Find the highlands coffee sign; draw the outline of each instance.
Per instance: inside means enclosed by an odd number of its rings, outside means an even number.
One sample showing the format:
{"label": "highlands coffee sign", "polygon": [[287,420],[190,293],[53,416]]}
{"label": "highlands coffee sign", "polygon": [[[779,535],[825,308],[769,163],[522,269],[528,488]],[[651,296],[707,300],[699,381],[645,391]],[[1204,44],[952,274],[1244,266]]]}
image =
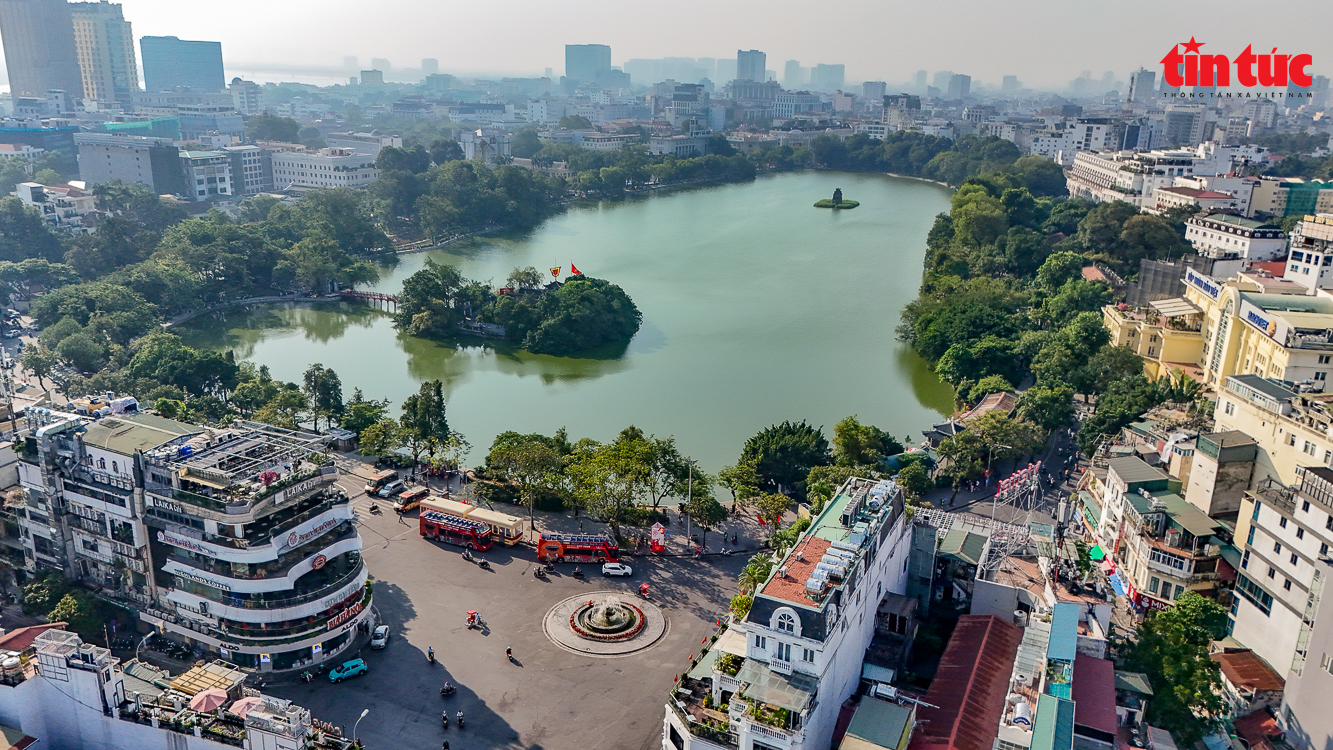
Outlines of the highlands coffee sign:
{"label": "highlands coffee sign", "polygon": [[1272,87],[1272,91],[1250,92],[1209,92],[1214,96],[1240,96],[1311,97],[1311,92],[1286,92],[1288,86],[1307,88],[1313,85],[1313,77],[1309,70],[1313,63],[1311,54],[1281,54],[1276,46],[1266,53],[1262,49],[1256,54],[1251,44],[1233,58],[1223,54],[1205,54],[1201,48],[1206,44],[1191,37],[1190,41],[1175,44],[1161,61],[1165,83],[1172,87]]}

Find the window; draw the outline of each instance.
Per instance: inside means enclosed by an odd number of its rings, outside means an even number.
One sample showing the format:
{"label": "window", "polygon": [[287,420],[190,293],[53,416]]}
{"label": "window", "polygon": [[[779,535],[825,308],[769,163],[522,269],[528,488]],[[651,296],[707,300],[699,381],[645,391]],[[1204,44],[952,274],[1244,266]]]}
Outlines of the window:
{"label": "window", "polygon": [[1332,359],[1333,361],[1333,355],[1318,355],[1318,364],[1329,364]]}
{"label": "window", "polygon": [[1283,586],[1284,590],[1291,591],[1292,583],[1290,579],[1284,579],[1284,583]]}
{"label": "window", "polygon": [[791,644],[783,643],[777,643],[777,658],[786,661],[791,661]]}
{"label": "window", "polygon": [[1325,371],[1317,371],[1314,375],[1314,380],[1318,381],[1322,381],[1326,380],[1327,372]]}
{"label": "window", "polygon": [[1280,543],[1276,542],[1275,541],[1273,549],[1274,553],[1281,553],[1282,547]]}
{"label": "window", "polygon": [[1247,540],[1247,544],[1253,544],[1254,541],[1255,529],[1253,526],[1251,526],[1248,533]]}
{"label": "window", "polygon": [[1295,447],[1296,442],[1296,437],[1294,433],[1288,433],[1287,445]]}
{"label": "window", "polygon": [[[1309,501],[1303,501],[1302,506],[1302,512],[1308,512],[1310,508],[1310,504]],[[1326,451],[1326,460],[1328,460],[1330,452]]]}
{"label": "window", "polygon": [[1296,539],[1303,539],[1304,535],[1304,528],[1298,528],[1296,532]]}
{"label": "window", "polygon": [[1298,564],[1298,556],[1294,553],[1292,553],[1289,558],[1290,564],[1294,566]]}
{"label": "window", "polygon": [[1160,583],[1160,579],[1156,577],[1151,577],[1149,585],[1149,592],[1153,594],[1157,594],[1159,589]]}
{"label": "window", "polygon": [[1275,569],[1269,565],[1267,574],[1270,579],[1275,579]]}
{"label": "window", "polygon": [[1304,442],[1303,452],[1311,456],[1315,456],[1317,451],[1315,445],[1309,441]]}
{"label": "window", "polygon": [[1279,525],[1282,529],[1287,527],[1288,519],[1282,516],[1279,521]]}
{"label": "window", "polygon": [[776,622],[777,629],[789,633],[795,633],[795,621],[793,616],[787,613],[782,613],[778,615]]}
{"label": "window", "polygon": [[1242,569],[1247,569],[1250,555],[1250,550],[1247,549],[1243,555],[1241,566]]}
{"label": "window", "polygon": [[1329,551],[1329,545],[1326,543],[1321,543],[1320,550],[1320,556],[1326,556]]}
{"label": "window", "polygon": [[1224,413],[1228,415],[1234,414],[1234,403],[1229,401],[1224,403]]}
{"label": "window", "polygon": [[1248,601],[1256,606],[1266,616],[1270,614],[1273,598],[1245,575],[1239,575],[1235,590]]}
{"label": "window", "polygon": [[1179,599],[1184,592],[1184,587],[1180,585],[1175,585],[1175,591],[1173,599]]}
{"label": "window", "polygon": [[813,663],[815,655],[815,653],[812,649],[806,648],[802,648],[802,661],[810,663]]}
{"label": "window", "polygon": [[754,637],[754,647],[761,651],[768,651],[768,639],[759,634]]}

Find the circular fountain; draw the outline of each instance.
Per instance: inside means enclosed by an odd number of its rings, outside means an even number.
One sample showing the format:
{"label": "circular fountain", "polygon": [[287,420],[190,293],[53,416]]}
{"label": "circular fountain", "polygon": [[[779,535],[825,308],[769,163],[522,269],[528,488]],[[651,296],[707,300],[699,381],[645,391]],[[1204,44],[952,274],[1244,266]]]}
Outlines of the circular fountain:
{"label": "circular fountain", "polygon": [[588,655],[609,657],[624,655],[650,647],[660,640],[667,630],[666,618],[658,607],[647,601],[632,603],[624,601],[617,592],[604,591],[575,596],[560,602],[547,613],[543,627],[548,638],[565,649]]}

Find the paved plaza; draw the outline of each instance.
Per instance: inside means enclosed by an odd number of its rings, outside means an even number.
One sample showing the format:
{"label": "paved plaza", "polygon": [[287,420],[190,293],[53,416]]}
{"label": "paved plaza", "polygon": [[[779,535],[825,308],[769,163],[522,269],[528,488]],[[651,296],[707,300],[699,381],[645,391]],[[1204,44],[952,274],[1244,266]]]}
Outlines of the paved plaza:
{"label": "paved plaza", "polygon": [[[309,707],[317,718],[343,726],[348,737],[361,710],[370,708],[357,733],[370,749],[437,748],[448,738],[452,749],[495,748],[638,750],[659,747],[663,709],[674,676],[684,671],[734,594],[736,576],[750,555],[657,558],[625,557],[635,570],[631,578],[603,578],[596,566],[583,565],[587,580],[571,577],[573,565],[561,565],[545,580],[534,577],[535,555],[533,549],[494,547],[481,555],[492,563],[490,572],[462,559],[459,548],[423,540],[418,533],[415,510],[400,520],[388,505],[380,516],[368,513],[369,501],[360,491],[363,478],[347,473],[339,482],[353,496],[365,545],[363,555],[374,579],[374,606],[393,633],[387,649],[360,652],[370,666],[369,674],[332,686],[323,676],[313,683],[273,684],[265,691]],[[652,646],[628,655],[606,658],[574,653],[551,642],[542,630],[550,610],[569,597],[616,591],[625,602],[638,603],[637,586],[650,582],[652,601],[668,623],[664,633]],[[742,547],[753,534],[752,522],[728,521],[722,530],[739,533]],[[466,611],[478,609],[487,625],[481,631],[466,628]],[[538,522],[577,527],[579,520],[552,515]],[[445,699],[438,691],[446,680],[460,688]],[[458,710],[465,711],[466,729],[458,730],[453,719]],[[442,731],[439,714],[450,711],[450,728]],[[438,663],[430,666],[426,657],[426,649],[433,646]],[[722,535],[709,534],[708,547],[716,549]],[[505,647],[513,648],[513,662],[505,660]],[[581,518],[590,532],[602,527]]]}

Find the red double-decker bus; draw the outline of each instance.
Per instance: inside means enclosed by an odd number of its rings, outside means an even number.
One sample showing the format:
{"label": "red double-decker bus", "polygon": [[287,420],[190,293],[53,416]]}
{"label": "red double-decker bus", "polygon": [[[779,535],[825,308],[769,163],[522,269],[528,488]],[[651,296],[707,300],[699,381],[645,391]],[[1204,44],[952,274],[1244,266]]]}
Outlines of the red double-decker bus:
{"label": "red double-decker bus", "polygon": [[437,511],[427,510],[419,514],[419,532],[425,538],[457,545],[476,550],[487,550],[492,546],[493,542],[489,527],[483,523],[460,518]]}
{"label": "red double-decker bus", "polygon": [[539,538],[537,550],[538,560],[545,562],[579,562],[598,563],[616,561],[618,557],[618,544],[612,537],[605,535],[565,534],[543,533]]}

